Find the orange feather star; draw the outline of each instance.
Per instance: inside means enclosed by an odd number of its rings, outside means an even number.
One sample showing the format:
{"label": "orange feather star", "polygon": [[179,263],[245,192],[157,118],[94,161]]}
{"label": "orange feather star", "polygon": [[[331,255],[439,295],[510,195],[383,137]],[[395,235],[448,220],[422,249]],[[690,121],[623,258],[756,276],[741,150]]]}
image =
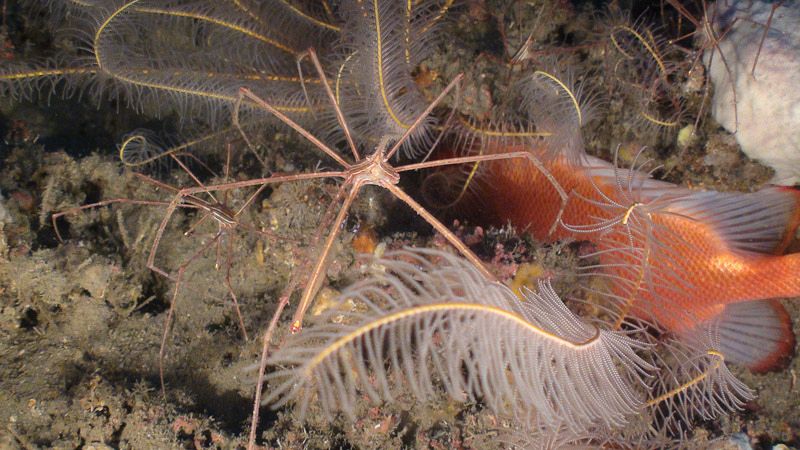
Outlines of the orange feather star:
{"label": "orange feather star", "polygon": [[[793,353],[795,342],[789,315],[776,298],[800,296],[800,254],[782,255],[800,222],[800,193],[790,188],[769,187],[753,193],[729,193],[710,191],[695,191],[653,179],[635,167],[627,171],[597,158],[584,156],[578,167],[558,158],[544,161],[546,167],[570,197],[555,231],[549,232],[561,209],[561,201],[548,180],[534,166],[518,161],[495,161],[482,166],[481,201],[477,202],[477,193],[468,194],[460,200],[459,205],[480,205],[474,213],[483,224],[505,225],[509,223],[543,241],[567,239],[589,240],[595,243],[599,262],[593,267],[610,282],[609,293],[621,314],[617,327],[626,316],[651,321],[667,332],[686,334],[710,327],[719,337],[726,360],[744,365],[755,371],[774,370]],[[520,149],[505,147],[493,151],[516,151]]]}

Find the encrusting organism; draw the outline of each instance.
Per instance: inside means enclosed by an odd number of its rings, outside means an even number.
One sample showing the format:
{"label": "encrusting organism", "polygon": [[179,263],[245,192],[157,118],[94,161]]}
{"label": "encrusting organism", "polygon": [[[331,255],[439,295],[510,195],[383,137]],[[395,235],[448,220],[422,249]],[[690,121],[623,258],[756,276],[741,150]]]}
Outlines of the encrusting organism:
{"label": "encrusting organism", "polygon": [[794,2],[748,2],[736,1],[731,3],[717,2],[708,14],[718,19],[712,25],[718,36],[703,37],[714,45],[703,53],[703,62],[715,87],[710,108],[714,119],[734,135],[745,154],[771,167],[775,172],[771,182],[783,185],[797,184],[799,159],[797,150],[799,117],[795,107],[799,100],[795,88],[797,81],[796,74],[800,64],[800,33],[796,30],[800,18],[800,7]]}

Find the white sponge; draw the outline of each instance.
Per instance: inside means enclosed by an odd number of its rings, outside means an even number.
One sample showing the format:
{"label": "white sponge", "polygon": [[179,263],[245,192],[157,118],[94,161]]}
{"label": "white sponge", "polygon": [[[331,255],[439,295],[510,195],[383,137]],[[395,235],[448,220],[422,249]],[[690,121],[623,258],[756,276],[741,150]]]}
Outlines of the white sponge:
{"label": "white sponge", "polygon": [[[710,47],[704,52],[703,59],[714,87],[712,115],[727,130],[734,134],[743,151],[751,157],[775,169],[774,184],[791,185],[800,181],[800,3],[785,2],[774,11],[771,24],[762,45],[761,40],[772,11],[772,4],[759,1],[718,2],[720,10],[716,12],[717,35],[725,35],[718,47]],[[761,46],[754,77],[753,64]],[[723,63],[720,53],[724,55],[730,74]],[[734,109],[734,88],[736,105]]]}

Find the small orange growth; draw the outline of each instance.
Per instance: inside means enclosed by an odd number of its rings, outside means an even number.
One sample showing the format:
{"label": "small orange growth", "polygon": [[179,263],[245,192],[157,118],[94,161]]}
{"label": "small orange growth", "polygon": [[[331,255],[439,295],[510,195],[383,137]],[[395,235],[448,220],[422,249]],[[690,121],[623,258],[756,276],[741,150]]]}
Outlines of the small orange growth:
{"label": "small orange growth", "polygon": [[377,236],[374,230],[370,228],[365,228],[358,233],[352,241],[352,245],[354,252],[362,254],[372,254],[374,251],[378,243]]}
{"label": "small orange growth", "polygon": [[299,332],[302,328],[302,326],[300,320],[294,320],[290,328],[290,330],[291,334],[295,334]]}

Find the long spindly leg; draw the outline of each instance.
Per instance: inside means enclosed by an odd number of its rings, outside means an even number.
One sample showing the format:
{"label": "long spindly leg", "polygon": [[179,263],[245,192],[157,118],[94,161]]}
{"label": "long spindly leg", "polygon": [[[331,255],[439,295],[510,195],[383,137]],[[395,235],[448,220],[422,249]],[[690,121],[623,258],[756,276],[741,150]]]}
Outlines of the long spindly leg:
{"label": "long spindly leg", "polygon": [[[189,168],[178,158],[174,154],[170,154],[170,156],[181,168],[184,172],[188,174],[191,179],[200,187],[206,187]],[[205,191],[214,202],[219,203],[219,202],[216,198],[211,191]]]}
{"label": "long spindly leg", "polygon": [[548,232],[548,235],[552,235],[555,231],[560,223],[569,198],[568,194],[558,182],[552,174],[538,158],[529,151],[514,151],[503,153],[492,153],[484,155],[479,155],[449,158],[405,165],[396,168],[397,172],[416,170],[473,162],[494,161],[512,159],[525,159],[535,166],[540,173],[544,176],[556,191],[560,198],[561,204],[559,211],[555,219]]}
{"label": "long spindly leg", "polygon": [[[239,94],[241,98],[245,98],[255,103],[255,105],[267,111],[272,114],[284,123],[296,131],[322,151],[346,169],[351,165],[343,159],[339,154],[321,141],[300,125],[246,88],[240,88]],[[241,102],[237,102],[239,107]]]}
{"label": "long spindly leg", "polygon": [[[289,303],[292,293],[302,284],[304,275],[312,258],[306,258],[301,265],[295,268],[288,282],[278,299],[278,305],[263,336],[258,375],[255,392],[252,418],[248,443],[248,449],[254,448],[256,430],[258,425],[263,382],[265,375],[271,340],[283,311]],[[330,230],[328,240],[332,241],[339,227],[331,228],[331,223],[336,206],[344,197],[346,205],[342,205],[335,223],[342,223],[338,219],[345,207],[349,209],[349,205],[357,193],[354,188],[345,199],[346,185],[341,185],[335,197],[327,209],[313,237],[309,247],[312,251],[316,249],[325,230]],[[312,285],[310,281],[305,280],[306,286]],[[320,259],[324,262],[323,255],[320,253]],[[346,199],[350,199],[349,204]]]}
{"label": "long spindly leg", "polygon": [[755,79],[756,77],[756,67],[758,63],[759,57],[764,45],[767,36],[769,31],[770,31],[775,14],[776,10],[781,7],[785,0],[775,2],[771,6],[771,10],[768,18],[766,24],[764,24],[764,30],[762,34],[761,38],[759,42],[759,47],[752,64],[751,73],[751,77]]}
{"label": "long spindly leg", "polygon": [[[232,147],[229,141],[226,145],[226,160],[223,171],[224,175],[223,181],[227,183],[230,181],[229,174],[230,176],[231,153]],[[222,251],[221,247],[222,243],[222,239],[217,241],[216,252],[215,269],[218,270],[220,266],[221,256]],[[223,200],[221,204],[227,207],[230,195],[230,191],[222,191],[222,196]],[[233,233],[234,226],[226,226],[229,232],[228,233],[229,238],[227,242],[232,245]],[[230,250],[227,256],[227,261],[230,262]],[[227,272],[229,277],[230,266],[228,264]],[[242,328],[243,334],[246,336],[243,326]],[[235,222],[236,217],[231,217]],[[234,227],[238,227],[238,223],[236,223]],[[238,314],[238,303],[237,306],[236,304]],[[220,224],[221,228],[224,225]],[[231,289],[231,294],[233,294]]]}
{"label": "long spindly leg", "polygon": [[[287,302],[298,286],[305,286],[298,309],[299,311],[305,304],[305,310],[318,289],[309,289],[308,286],[321,283],[321,274],[324,270],[325,263],[333,241],[338,234],[339,225],[343,222],[343,210],[348,209],[357,192],[347,192],[348,185],[343,184],[338,190],[336,195],[327,208],[320,222],[317,227],[308,247],[308,252],[304,256],[300,265],[294,269],[286,288],[280,297],[280,304],[285,298]],[[329,235],[322,249],[316,251],[323,235],[328,231]],[[268,343],[271,339],[272,331],[268,329],[265,335]],[[279,316],[284,307],[279,307],[275,314]],[[318,266],[323,266],[315,278]],[[310,267],[313,261],[314,268]],[[313,275],[307,278],[308,273]],[[293,332],[297,331],[293,326]],[[338,208],[339,212],[334,215]],[[340,204],[344,198],[344,203]],[[315,260],[314,255],[318,255]]]}
{"label": "long spindly leg", "polygon": [[146,264],[149,269],[167,278],[177,282],[168,272],[160,268],[155,265],[155,259],[159,246],[167,225],[169,221],[172,217],[176,210],[181,204],[183,200],[183,194],[180,192],[175,195],[168,205],[166,212],[156,232],[156,234],[153,240]]}
{"label": "long spindly leg", "polygon": [[229,190],[254,186],[258,186],[263,189],[266,185],[278,183],[325,178],[344,178],[344,172],[318,172],[314,173],[305,173],[290,175],[278,175],[270,177],[198,187],[179,189],[167,206],[165,214],[156,232],[147,261],[147,267],[157,273],[169,279],[175,280],[168,272],[156,266],[154,262],[167,225],[178,207],[198,207],[185,203],[187,198],[203,192],[223,192]]}
{"label": "long spindly leg", "polygon": [[263,382],[266,370],[267,362],[267,356],[269,355],[270,341],[279,321],[283,311],[289,303],[291,293],[296,290],[301,278],[292,276],[278,299],[278,305],[262,338],[262,347],[257,380],[255,391],[250,430],[248,438],[248,449],[255,449],[256,432],[259,420]]}
{"label": "long spindly leg", "polygon": [[56,221],[61,217],[74,214],[84,210],[102,207],[118,203],[139,205],[152,206],[168,206],[170,202],[160,201],[139,200],[126,198],[115,198],[68,209],[52,214],[51,219],[54,231],[59,242],[63,243],[63,238],[60,232]]}
{"label": "long spindly leg", "polygon": [[389,161],[404,143],[418,127],[422,124],[425,119],[453,88],[457,86],[463,78],[463,74],[458,74],[437,97],[434,101],[430,103],[426,109],[415,120],[406,130],[399,140],[394,145],[384,156],[384,161]]}
{"label": "long spindly leg", "polygon": [[[361,184],[354,184],[345,198],[333,223],[330,227],[325,227],[330,229],[328,236],[324,244],[317,257],[315,265],[307,282],[292,321],[291,329],[293,333],[298,332],[302,327],[302,319],[314,296],[318,291],[323,280],[323,276],[331,251],[332,247],[351,206],[360,191]],[[347,186],[343,184],[343,188]]]}
{"label": "long spindly leg", "polygon": [[249,150],[256,158],[260,162],[263,167],[267,167],[266,163],[259,154],[255,146],[247,136],[242,127],[239,117],[241,106],[244,99],[243,95],[239,94],[235,102],[232,117],[233,127],[237,129],[239,132]]}
{"label": "long spindly leg", "polygon": [[353,140],[349,127],[344,118],[344,116],[332,91],[330,85],[321,65],[314,49],[308,49],[308,53],[317,71],[326,93],[332,105],[333,105],[337,120],[345,136],[346,140],[356,162],[360,161],[361,157]]}
{"label": "long spindly leg", "polygon": [[[233,303],[233,307],[237,317],[242,336],[245,342],[249,340],[244,323],[239,304],[238,299],[231,285],[231,269],[233,262],[233,236],[229,234],[225,240],[226,254],[225,258],[226,270],[224,282]],[[218,243],[218,249],[219,247],[219,241]]]}
{"label": "long spindly leg", "polygon": [[[256,191],[248,197],[244,204],[229,218],[235,222],[235,227],[269,238],[275,238],[272,234],[262,230],[258,230],[236,221],[244,211],[267,186],[276,183],[290,182],[326,178],[342,178],[345,174],[341,172],[317,172],[311,173],[288,175],[278,175],[270,177],[201,187],[184,189],[177,194],[173,202],[178,202],[178,206],[182,205],[182,198],[195,198],[194,195],[204,192],[215,191],[226,193],[230,190],[234,189],[257,186]],[[155,237],[149,260],[150,268],[163,275],[169,277],[164,271],[159,269],[152,264],[158,245],[168,221],[175,208],[171,203]],[[204,218],[211,215],[210,211]]]}
{"label": "long spindly leg", "polygon": [[208,220],[208,219],[212,217],[211,212],[207,212],[198,219],[190,225],[187,230],[183,232],[184,236],[188,236],[192,235],[197,228]]}
{"label": "long spindly leg", "polygon": [[179,290],[182,283],[186,268],[208,249],[217,242],[222,233],[218,232],[215,236],[196,251],[186,260],[179,266],[174,277],[168,277],[174,279],[175,285],[172,300],[165,321],[159,353],[159,372],[162,394],[166,399],[166,394],[164,378],[164,361],[166,346],[172,322],[176,307]]}
{"label": "long spindly leg", "polygon": [[496,276],[489,271],[477,255],[476,255],[451,231],[422,206],[414,200],[400,188],[394,185],[388,185],[384,187],[391,192],[394,196],[405,203],[428,223],[438,232],[466,258],[489,280],[495,281],[499,281]]}
{"label": "long spindly leg", "polygon": [[[74,214],[83,210],[97,208],[117,203],[151,206],[168,206],[169,202],[154,200],[142,200],[126,198],[115,198],[76,207],[68,209],[52,214],[51,219],[55,234],[60,242],[64,242],[57,225],[57,219],[64,216]],[[134,172],[133,175],[145,182],[159,188],[172,192],[178,192],[178,189],[148,176]]]}

